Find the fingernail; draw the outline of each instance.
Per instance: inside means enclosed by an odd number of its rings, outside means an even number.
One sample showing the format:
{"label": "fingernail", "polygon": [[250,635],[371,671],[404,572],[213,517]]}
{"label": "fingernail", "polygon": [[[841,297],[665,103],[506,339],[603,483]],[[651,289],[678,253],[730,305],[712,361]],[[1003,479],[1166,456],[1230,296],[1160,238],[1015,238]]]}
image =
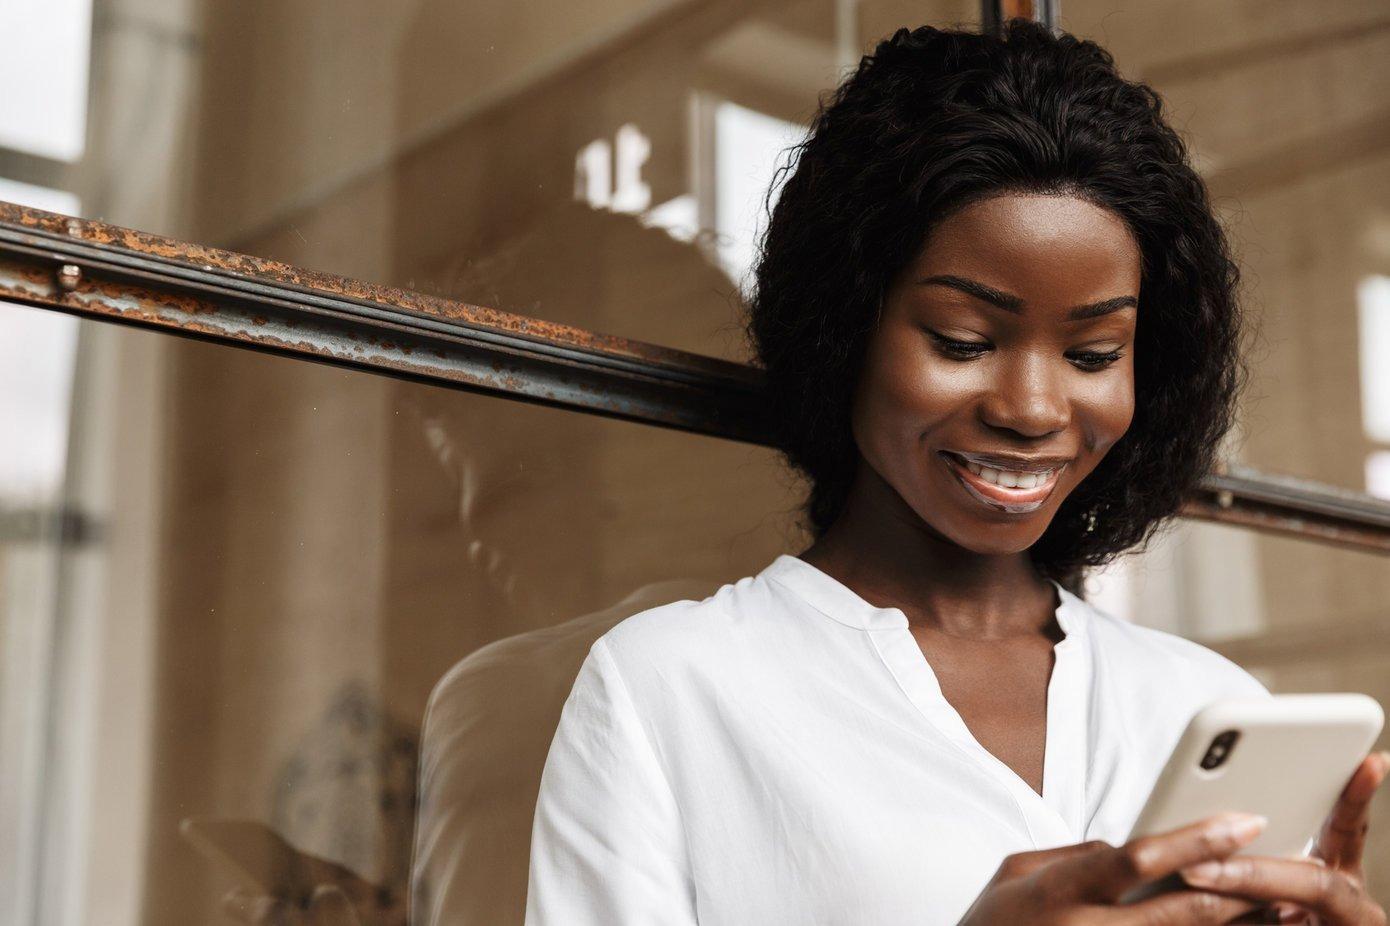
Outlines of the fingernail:
{"label": "fingernail", "polygon": [[1223,863],[1216,861],[1208,861],[1179,870],[1182,878],[1192,886],[1212,886],[1216,884],[1223,871]]}
{"label": "fingernail", "polygon": [[1238,814],[1225,817],[1213,825],[1208,831],[1208,836],[1214,841],[1229,843],[1239,846],[1248,843],[1261,833],[1268,823],[1267,818],[1261,815],[1247,814]]}

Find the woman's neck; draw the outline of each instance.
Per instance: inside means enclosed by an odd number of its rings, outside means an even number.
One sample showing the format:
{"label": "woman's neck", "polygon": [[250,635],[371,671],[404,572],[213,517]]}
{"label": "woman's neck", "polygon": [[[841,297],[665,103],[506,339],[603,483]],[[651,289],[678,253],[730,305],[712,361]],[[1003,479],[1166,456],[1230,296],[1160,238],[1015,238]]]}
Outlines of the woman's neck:
{"label": "woman's neck", "polygon": [[1052,632],[1056,603],[1054,587],[1038,573],[1026,551],[1005,555],[982,555],[966,550],[932,531],[890,488],[877,492],[857,481],[844,510],[834,524],[799,557],[837,579],[876,607],[900,607],[913,625],[960,637],[990,639]]}

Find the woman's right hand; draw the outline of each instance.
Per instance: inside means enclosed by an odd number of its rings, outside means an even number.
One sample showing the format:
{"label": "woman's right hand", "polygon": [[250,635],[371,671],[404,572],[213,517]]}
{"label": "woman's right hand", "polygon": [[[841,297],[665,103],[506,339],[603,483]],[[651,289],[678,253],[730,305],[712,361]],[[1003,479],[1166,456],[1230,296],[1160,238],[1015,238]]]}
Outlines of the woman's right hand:
{"label": "woman's right hand", "polygon": [[1210,892],[1185,888],[1130,904],[1120,905],[1118,900],[1133,889],[1203,861],[1225,858],[1253,840],[1265,826],[1263,817],[1228,812],[1183,828],[1133,840],[1119,847],[1097,841],[1008,856],[962,920],[960,926],[1026,922],[1032,924],[1125,924],[1129,926],[1168,926],[1174,924],[1224,924],[1261,907],[1263,903]]}

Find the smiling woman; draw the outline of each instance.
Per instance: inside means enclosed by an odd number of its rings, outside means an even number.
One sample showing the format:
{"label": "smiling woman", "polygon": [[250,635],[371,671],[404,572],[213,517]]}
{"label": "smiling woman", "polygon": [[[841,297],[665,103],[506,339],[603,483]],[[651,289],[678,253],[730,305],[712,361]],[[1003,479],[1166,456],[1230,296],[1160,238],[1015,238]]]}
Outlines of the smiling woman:
{"label": "smiling woman", "polygon": [[[1209,469],[1219,440],[1229,427],[1241,374],[1238,269],[1181,139],[1164,121],[1162,101],[1148,86],[1120,79],[1104,49],[1018,22],[1002,42],[928,29],[900,33],[881,45],[820,115],[772,216],[748,328],[758,356],[770,375],[783,452],[813,483],[805,511],[812,533],[821,534],[841,515],[854,485],[860,454],[850,428],[852,383],[900,345],[893,336],[903,323],[922,328],[948,359],[970,360],[951,373],[951,395],[972,389],[981,415],[998,414],[1008,389],[1008,414],[1061,416],[1062,391],[1085,401],[1071,410],[1076,436],[995,435],[988,449],[1012,454],[1081,453],[1025,547],[1044,573],[1059,578],[1105,562],[1141,542],[1179,508],[1183,494]],[[1093,378],[1058,381],[1040,351],[1043,339],[1052,342],[1047,356]],[[930,378],[937,364],[903,375]],[[983,380],[993,381],[992,397],[979,393]],[[1119,432],[1086,429],[1120,422]],[[940,449],[984,451],[974,444]],[[971,372],[979,356],[987,372]]]}
{"label": "smiling woman", "polygon": [[1126,836],[1168,752],[1195,711],[1219,699],[1269,694],[1242,668],[1191,641],[1117,620],[1068,592],[1061,581],[1139,544],[1172,515],[1208,467],[1230,422],[1240,376],[1237,271],[1203,185],[1151,88],[1121,79],[1102,47],[1016,20],[999,35],[905,28],[878,45],[819,112],[773,210],[758,265],[747,330],[770,387],[778,448],[812,483],[805,509],[812,545],[706,597],[648,609],[619,623],[596,641],[579,672],[549,751],[534,818],[527,923],[1221,923],[1293,902],[1333,924],[1385,922],[1361,880],[1361,848],[1337,834],[1360,829],[1386,764],[1369,757],[1330,818],[1315,861],[1247,858],[1237,876],[1122,905],[1130,888],[1231,854],[1260,834],[1263,818],[1231,812],[1138,841]]}

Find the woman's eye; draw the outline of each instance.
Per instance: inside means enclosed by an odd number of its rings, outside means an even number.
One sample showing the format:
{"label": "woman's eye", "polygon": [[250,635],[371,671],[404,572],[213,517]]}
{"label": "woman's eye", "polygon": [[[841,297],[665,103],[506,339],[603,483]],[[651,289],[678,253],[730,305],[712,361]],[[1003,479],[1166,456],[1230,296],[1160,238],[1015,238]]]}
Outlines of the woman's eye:
{"label": "woman's eye", "polygon": [[1124,354],[1119,350],[1108,352],[1082,351],[1068,354],[1068,359],[1076,366],[1084,370],[1098,370],[1109,366],[1121,358]]}
{"label": "woman's eye", "polygon": [[946,337],[934,331],[928,331],[933,340],[941,351],[948,356],[959,359],[972,359],[980,356],[989,350],[991,346],[988,342],[963,341]]}

